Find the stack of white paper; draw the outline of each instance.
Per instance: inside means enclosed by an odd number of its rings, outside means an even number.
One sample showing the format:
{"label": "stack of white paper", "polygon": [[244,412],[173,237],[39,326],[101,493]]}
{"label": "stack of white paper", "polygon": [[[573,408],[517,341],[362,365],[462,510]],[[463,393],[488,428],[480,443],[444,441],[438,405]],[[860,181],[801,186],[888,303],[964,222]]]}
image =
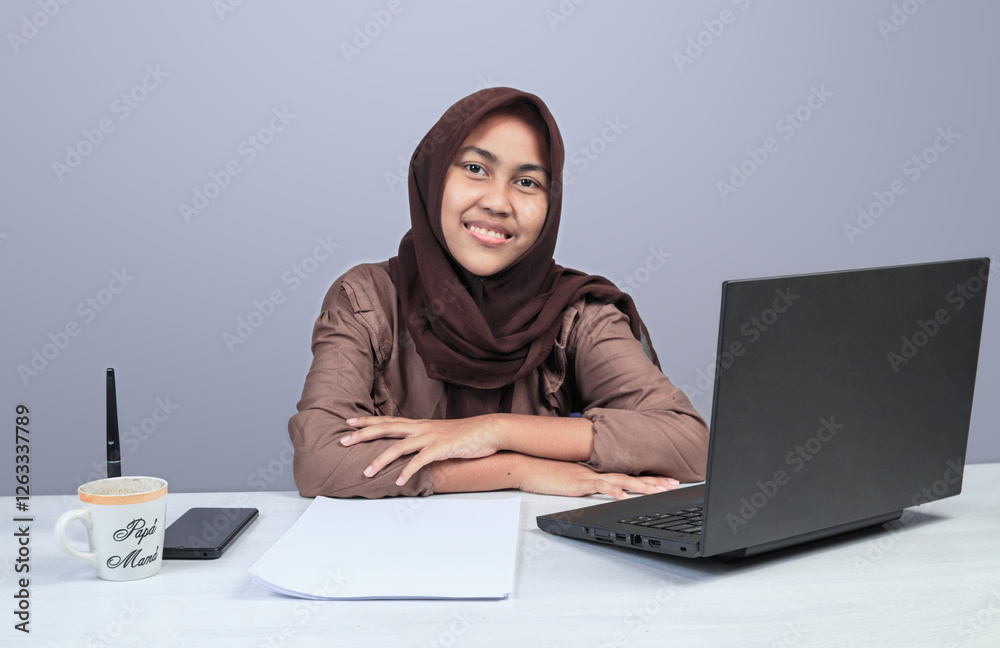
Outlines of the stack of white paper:
{"label": "stack of white paper", "polygon": [[316,599],[487,598],[505,598],[512,592],[519,523],[520,497],[494,499],[392,498],[377,500],[347,500],[318,497],[291,527],[249,570],[256,584],[286,595]]}

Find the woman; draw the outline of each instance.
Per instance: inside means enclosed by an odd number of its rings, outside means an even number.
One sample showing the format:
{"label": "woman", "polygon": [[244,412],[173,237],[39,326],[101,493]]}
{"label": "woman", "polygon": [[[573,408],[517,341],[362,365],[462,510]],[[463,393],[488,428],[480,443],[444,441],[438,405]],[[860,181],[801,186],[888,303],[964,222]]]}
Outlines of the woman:
{"label": "woman", "polygon": [[451,107],[419,144],[411,160],[409,179],[411,229],[400,242],[398,256],[386,262],[355,267],[332,284],[312,335],[314,359],[289,430],[295,448],[294,475],[301,495],[376,497],[514,488],[537,493],[575,496],[602,493],[618,498],[666,490],[704,477],[709,431],[685,395],[662,374],[633,301],[605,279],[560,267],[552,259],[560,219],[563,143],[552,116],[538,97],[508,88],[490,88],[468,96]]}

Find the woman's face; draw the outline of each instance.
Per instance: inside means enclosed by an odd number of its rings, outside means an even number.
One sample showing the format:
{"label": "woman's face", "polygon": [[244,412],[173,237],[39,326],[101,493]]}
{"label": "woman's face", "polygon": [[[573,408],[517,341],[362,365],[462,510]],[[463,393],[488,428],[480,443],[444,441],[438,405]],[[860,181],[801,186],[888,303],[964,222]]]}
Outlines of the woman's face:
{"label": "woman's face", "polygon": [[456,261],[472,274],[483,277],[495,274],[508,267],[524,254],[538,238],[546,219],[549,203],[550,170],[544,138],[522,117],[514,113],[502,112],[489,115],[476,126],[462,144],[446,174],[441,212],[442,228],[447,247]]}

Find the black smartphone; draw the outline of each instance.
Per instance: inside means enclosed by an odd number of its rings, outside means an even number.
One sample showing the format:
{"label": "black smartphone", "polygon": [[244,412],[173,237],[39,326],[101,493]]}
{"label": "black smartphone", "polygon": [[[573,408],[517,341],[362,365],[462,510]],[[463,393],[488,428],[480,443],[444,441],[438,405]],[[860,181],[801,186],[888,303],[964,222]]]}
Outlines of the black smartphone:
{"label": "black smartphone", "polygon": [[257,508],[208,508],[202,507],[189,509],[165,529],[163,559],[214,559],[222,555],[235,538],[239,536],[258,515]]}

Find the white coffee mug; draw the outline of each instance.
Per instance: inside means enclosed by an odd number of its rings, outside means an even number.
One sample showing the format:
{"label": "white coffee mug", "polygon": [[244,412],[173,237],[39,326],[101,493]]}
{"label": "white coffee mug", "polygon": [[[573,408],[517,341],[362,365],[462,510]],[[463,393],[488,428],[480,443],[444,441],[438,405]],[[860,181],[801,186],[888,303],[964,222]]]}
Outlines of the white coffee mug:
{"label": "white coffee mug", "polygon": [[[167,481],[152,477],[115,477],[90,482],[79,486],[78,493],[85,508],[68,511],[61,516],[55,525],[55,536],[60,547],[70,555],[95,566],[98,577],[106,580],[123,581],[142,579],[158,573],[161,567],[165,521]],[[90,551],[80,551],[67,543],[66,532],[69,523],[79,519],[86,527]]]}

